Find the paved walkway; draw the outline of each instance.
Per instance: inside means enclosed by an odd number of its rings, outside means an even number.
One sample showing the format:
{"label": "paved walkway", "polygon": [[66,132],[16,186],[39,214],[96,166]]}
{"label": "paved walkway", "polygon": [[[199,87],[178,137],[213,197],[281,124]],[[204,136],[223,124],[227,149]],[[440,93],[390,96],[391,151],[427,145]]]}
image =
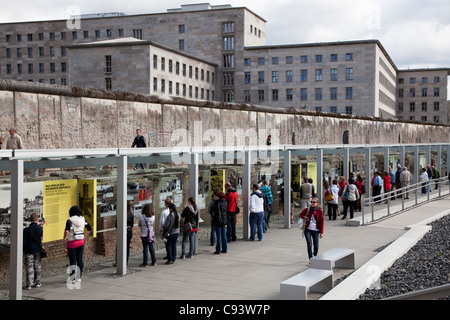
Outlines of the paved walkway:
{"label": "paved walkway", "polygon": [[[128,274],[124,276],[115,275],[116,269],[110,264],[100,271],[85,273],[79,289],[69,289],[66,283],[67,275],[56,276],[52,278],[43,279],[41,288],[34,288],[29,291],[23,291],[23,298],[31,297],[49,300],[107,300],[111,299],[128,300],[153,299],[172,300],[278,300],[280,296],[280,283],[307,268],[308,260],[305,241],[296,225],[289,229],[284,229],[281,221],[273,223],[262,241],[253,241],[239,240],[229,244],[228,253],[217,255],[213,254],[214,248],[209,245],[209,239],[199,240],[199,254],[192,259],[178,260],[172,265],[165,265],[163,258],[165,254],[164,250],[157,251],[157,266],[140,269],[141,255],[130,257]],[[345,226],[345,220],[330,221],[325,217],[324,237],[320,242],[319,253],[334,248],[349,248],[355,250],[357,269],[378,254],[375,249],[387,245],[406,233],[405,227],[432,217],[439,213],[449,211],[450,196],[441,200],[433,201],[375,224],[356,227]],[[335,280],[354,270],[335,269]],[[308,299],[318,299],[324,295],[310,293]]]}

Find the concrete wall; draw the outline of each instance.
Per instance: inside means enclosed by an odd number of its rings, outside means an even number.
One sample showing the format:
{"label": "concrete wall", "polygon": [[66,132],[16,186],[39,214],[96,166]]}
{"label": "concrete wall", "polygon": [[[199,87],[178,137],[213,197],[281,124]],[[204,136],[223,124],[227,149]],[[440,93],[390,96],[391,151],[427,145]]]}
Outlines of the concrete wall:
{"label": "concrete wall", "polygon": [[[343,131],[349,130],[350,144],[373,144],[450,142],[449,126],[385,120],[368,117],[347,116],[338,114],[318,113],[250,105],[188,100],[178,98],[163,100],[155,96],[91,89],[46,85],[8,80],[0,80],[0,136],[6,141],[8,127],[15,126],[27,149],[66,148],[93,148],[130,147],[135,134],[135,130],[139,127],[147,138],[151,147],[191,146],[198,145],[242,145],[235,142],[244,135],[254,135],[263,145],[268,133],[274,136],[274,143],[292,144],[292,135],[295,131],[295,144],[302,145],[329,144],[341,144]],[[247,139],[245,144],[254,144],[255,140]],[[231,143],[229,137],[234,134],[237,138]],[[185,129],[190,139],[182,136]]]}

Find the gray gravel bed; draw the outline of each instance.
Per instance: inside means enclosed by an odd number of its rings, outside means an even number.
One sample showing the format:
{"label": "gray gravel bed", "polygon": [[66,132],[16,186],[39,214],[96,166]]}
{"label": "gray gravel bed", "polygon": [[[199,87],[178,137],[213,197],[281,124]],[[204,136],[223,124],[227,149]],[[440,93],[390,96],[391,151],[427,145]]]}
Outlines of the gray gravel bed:
{"label": "gray gravel bed", "polygon": [[[450,283],[450,214],[444,217],[431,223],[432,229],[422,239],[380,276],[379,287],[372,289],[368,289],[358,298],[361,300],[372,300],[385,298],[434,287]],[[448,300],[448,296],[442,299]]]}

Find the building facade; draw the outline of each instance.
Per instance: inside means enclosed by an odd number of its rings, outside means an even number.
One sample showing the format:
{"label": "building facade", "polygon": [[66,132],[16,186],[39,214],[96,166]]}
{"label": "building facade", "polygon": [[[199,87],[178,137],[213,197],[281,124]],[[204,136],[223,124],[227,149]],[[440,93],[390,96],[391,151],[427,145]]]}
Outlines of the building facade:
{"label": "building facade", "polygon": [[[0,78],[127,91],[229,102],[246,103],[368,116],[430,122],[449,123],[449,103],[447,99],[449,68],[425,71],[417,70],[399,70],[378,40],[369,40],[290,45],[266,45],[266,21],[246,7],[233,8],[229,5],[213,6],[207,3],[183,5],[164,13],[132,15],[118,13],[81,16],[63,20],[0,24]],[[413,88],[407,87],[410,78],[434,80],[436,76],[440,78],[425,93],[430,100],[410,101],[398,95]],[[186,76],[177,77],[176,72],[169,72],[170,61],[186,65]],[[427,111],[439,111],[430,115],[421,115],[422,107]],[[211,79],[202,83],[201,69],[206,80],[209,69]],[[419,103],[420,107],[412,108],[409,103]],[[430,73],[423,76],[414,73]]]}

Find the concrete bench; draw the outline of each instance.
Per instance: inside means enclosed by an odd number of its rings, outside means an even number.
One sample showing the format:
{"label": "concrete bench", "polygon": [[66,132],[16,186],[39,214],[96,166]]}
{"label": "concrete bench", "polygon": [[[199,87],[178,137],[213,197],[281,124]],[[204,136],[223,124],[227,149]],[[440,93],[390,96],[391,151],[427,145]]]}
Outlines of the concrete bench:
{"label": "concrete bench", "polygon": [[333,272],[328,270],[312,269],[308,269],[280,283],[280,295],[282,300],[307,300],[307,294],[308,290],[314,292],[325,293],[332,289],[334,284],[333,280]]}
{"label": "concrete bench", "polygon": [[346,268],[355,269],[355,250],[350,249],[335,248],[330,250],[311,258],[310,263],[311,268],[321,269],[326,270],[333,270],[333,263],[336,268]]}

